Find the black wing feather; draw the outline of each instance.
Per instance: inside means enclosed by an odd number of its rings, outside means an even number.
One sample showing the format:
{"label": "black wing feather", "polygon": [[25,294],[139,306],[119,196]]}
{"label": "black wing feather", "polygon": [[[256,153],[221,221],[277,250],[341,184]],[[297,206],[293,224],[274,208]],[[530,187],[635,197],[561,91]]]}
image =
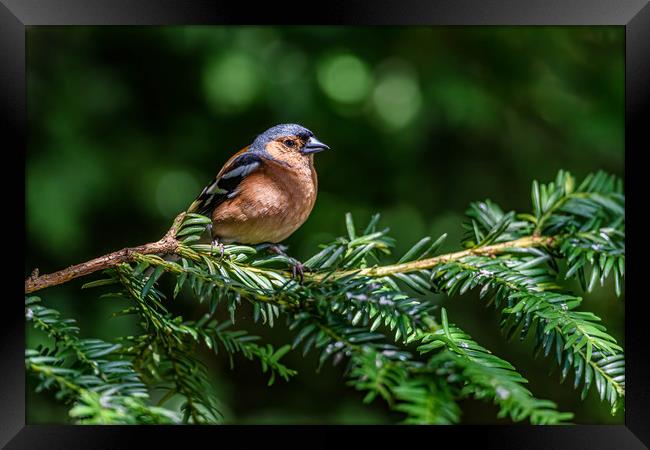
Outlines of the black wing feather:
{"label": "black wing feather", "polygon": [[188,211],[205,215],[210,215],[211,211],[225,200],[233,197],[237,194],[237,189],[243,179],[252,172],[258,169],[261,165],[263,160],[260,156],[252,152],[244,152],[233,159],[211,183],[207,185],[193,203],[189,206]]}

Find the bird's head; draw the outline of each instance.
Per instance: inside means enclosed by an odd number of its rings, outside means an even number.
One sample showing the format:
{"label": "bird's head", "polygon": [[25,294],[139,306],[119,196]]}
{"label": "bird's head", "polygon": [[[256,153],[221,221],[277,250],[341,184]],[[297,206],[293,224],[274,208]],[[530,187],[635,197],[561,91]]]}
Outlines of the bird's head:
{"label": "bird's head", "polygon": [[268,129],[257,137],[251,146],[249,150],[269,154],[273,159],[279,160],[288,163],[304,160],[311,162],[313,158],[313,154],[330,149],[327,145],[317,139],[311,131],[301,125],[295,124],[280,124]]}

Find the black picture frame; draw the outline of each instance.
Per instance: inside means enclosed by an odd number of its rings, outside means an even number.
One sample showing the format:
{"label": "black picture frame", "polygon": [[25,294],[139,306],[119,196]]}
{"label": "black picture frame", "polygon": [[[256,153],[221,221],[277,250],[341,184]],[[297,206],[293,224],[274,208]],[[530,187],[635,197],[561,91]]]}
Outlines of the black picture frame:
{"label": "black picture frame", "polygon": [[[53,25],[103,25],[278,24],[401,25],[617,25],[625,27],[626,62],[625,183],[628,216],[640,215],[639,205],[645,198],[641,192],[644,167],[641,163],[642,151],[650,149],[647,129],[650,92],[650,7],[647,0],[413,0],[361,2],[322,2],[315,4],[281,5],[277,2],[261,4],[197,0],[0,0],[0,112],[5,131],[2,141],[13,143],[2,146],[6,173],[12,171],[7,156],[25,156],[27,135],[26,112],[26,70],[25,43],[26,27]],[[317,435],[319,444],[342,443],[341,432],[359,431],[366,442],[394,437],[405,443],[423,439],[432,446],[443,438],[459,443],[478,438],[481,447],[520,448],[605,448],[609,449],[646,448],[650,443],[650,417],[648,410],[650,370],[646,318],[642,310],[645,300],[636,295],[641,284],[642,248],[636,245],[627,245],[626,284],[630,300],[625,303],[626,385],[625,426],[584,425],[549,427],[519,425],[503,426],[409,427],[258,427],[250,433],[249,427],[146,427],[31,425],[25,424],[24,311],[18,296],[6,296],[0,337],[0,444],[10,448],[122,448],[144,442],[153,447],[157,443],[197,443],[204,440],[215,443],[228,435],[241,432],[244,446],[252,437],[284,436],[281,442],[305,445]],[[631,242],[640,243],[643,217],[626,221],[626,232]],[[4,193],[20,203],[12,181]],[[403,441],[402,433],[409,433],[409,441]],[[5,209],[5,218],[16,216]],[[16,236],[25,231],[15,229]]]}

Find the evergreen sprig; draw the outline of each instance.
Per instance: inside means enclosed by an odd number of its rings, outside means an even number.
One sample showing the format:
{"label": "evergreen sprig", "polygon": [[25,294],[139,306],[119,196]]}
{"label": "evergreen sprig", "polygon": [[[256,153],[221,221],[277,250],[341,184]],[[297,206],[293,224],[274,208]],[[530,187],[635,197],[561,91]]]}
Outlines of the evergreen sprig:
{"label": "evergreen sprig", "polygon": [[512,420],[519,421],[528,418],[532,424],[557,424],[571,419],[574,414],[557,412],[555,403],[548,400],[537,400],[523,385],[527,382],[510,363],[496,356],[472,340],[470,336],[448,322],[444,307],[441,312],[442,328],[423,334],[418,352],[425,354],[441,347],[446,349],[428,361],[428,365],[435,368],[438,375],[446,375],[448,380],[453,383],[460,382],[460,396],[471,396],[478,399],[491,399],[500,407],[499,418],[509,415]]}
{"label": "evergreen sprig", "polygon": [[25,356],[26,371],[38,378],[37,392],[48,389],[56,391],[56,397],[71,405],[70,416],[79,424],[133,424],[137,423],[152,424],[179,423],[181,418],[173,411],[148,405],[149,395],[146,387],[130,361],[119,358],[118,351],[121,346],[97,339],[83,339],[79,337],[79,330],[73,319],[62,319],[58,311],[42,306],[40,297],[27,297],[26,302],[26,320],[44,332],[54,342],[52,347],[39,346],[35,349],[26,349]]}
{"label": "evergreen sprig", "polygon": [[257,359],[261,365],[263,373],[270,372],[268,386],[274,384],[277,375],[286,381],[298,373],[294,370],[289,368],[279,361],[292,348],[288,343],[276,350],[271,344],[261,345],[255,342],[261,338],[255,335],[251,335],[245,330],[229,330],[233,323],[229,320],[219,324],[213,319],[209,323],[205,323],[210,317],[206,314],[199,322],[194,325],[199,337],[203,338],[205,345],[217,354],[219,347],[223,346],[228,355],[231,369],[235,368],[233,354],[240,353],[249,360]]}
{"label": "evergreen sprig", "polygon": [[[279,361],[285,354],[300,347],[303,355],[318,352],[318,370],[329,360],[335,365],[346,360],[344,374],[350,387],[365,393],[364,402],[382,399],[393,410],[403,414],[405,424],[452,424],[462,420],[458,401],[469,397],[497,404],[499,417],[539,424],[567,423],[573,414],[558,411],[553,401],[538,399],[525,387],[526,379],[510,363],[490,353],[449,320],[429,294],[433,292],[451,297],[475,290],[501,313],[501,329],[507,338],[532,336],[535,351],[554,356],[563,380],[571,373],[583,399],[592,387],[616,411],[625,395],[624,351],[592,312],[578,310],[583,299],[564,285],[567,279],[577,278],[586,292],[612,278],[617,296],[621,296],[625,267],[624,199],[621,180],[603,173],[592,174],[578,184],[569,173],[561,171],[551,184],[532,183],[532,213],[506,212],[489,200],[470,204],[461,251],[443,255],[437,253],[446,236],[422,238],[393,265],[379,266],[382,256],[390,255],[394,242],[386,229],[378,229],[379,215],[375,215],[363,230],[358,230],[350,214],[346,215],[346,234],[325,245],[303,264],[309,269],[303,281],[295,279],[289,269],[296,261],[283,255],[269,255],[260,247],[227,244],[221,248],[202,243],[202,236],[210,218],[187,213],[157,245],[174,253],[175,259],[145,251],[119,255],[120,263],[105,271],[107,277],[87,284],[83,287],[114,286],[118,290],[102,297],[123,297],[131,304],[117,314],[130,314],[139,317],[141,334],[121,337],[115,344],[79,339],[77,326],[28,297],[28,319],[57,342],[53,348],[26,351],[26,367],[40,379],[39,387],[56,389],[58,397],[71,403],[71,414],[79,423],[218,423],[224,418],[206,369],[197,353],[202,346],[218,355],[225,353],[234,371],[235,354],[259,362],[272,385],[278,377],[288,381],[296,372]],[[242,303],[251,304],[254,320],[272,327],[283,321],[294,334],[293,342],[277,349],[242,329],[232,329]],[[183,293],[205,304],[205,312],[196,322],[173,316],[164,305]],[[174,288],[169,300],[157,285],[164,274],[173,277]],[[184,399],[178,412],[164,409],[163,405],[177,395]],[[146,387],[162,393],[157,405],[153,407]],[[215,315],[222,307],[228,311],[229,320],[217,322]]]}

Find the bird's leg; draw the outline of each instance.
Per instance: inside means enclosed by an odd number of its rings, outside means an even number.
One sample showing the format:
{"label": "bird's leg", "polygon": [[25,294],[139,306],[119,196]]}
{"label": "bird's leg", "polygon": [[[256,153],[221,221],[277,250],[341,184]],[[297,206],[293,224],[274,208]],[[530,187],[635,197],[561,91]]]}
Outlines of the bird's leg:
{"label": "bird's leg", "polygon": [[269,250],[269,247],[273,245],[274,244],[268,243],[260,243],[262,244],[258,244],[254,245],[255,250],[258,252],[262,251],[263,250]]}
{"label": "bird's leg", "polygon": [[269,243],[267,247],[270,252],[289,257],[286,252],[288,248],[288,246],[279,244],[273,244]]}
{"label": "bird's leg", "polygon": [[288,247],[283,245],[275,244],[268,244],[267,248],[270,252],[278,254],[286,257],[291,261],[292,269],[292,274],[293,278],[298,278],[301,284],[304,280],[304,272],[309,269],[300,262],[294,258],[288,255],[285,251]]}

